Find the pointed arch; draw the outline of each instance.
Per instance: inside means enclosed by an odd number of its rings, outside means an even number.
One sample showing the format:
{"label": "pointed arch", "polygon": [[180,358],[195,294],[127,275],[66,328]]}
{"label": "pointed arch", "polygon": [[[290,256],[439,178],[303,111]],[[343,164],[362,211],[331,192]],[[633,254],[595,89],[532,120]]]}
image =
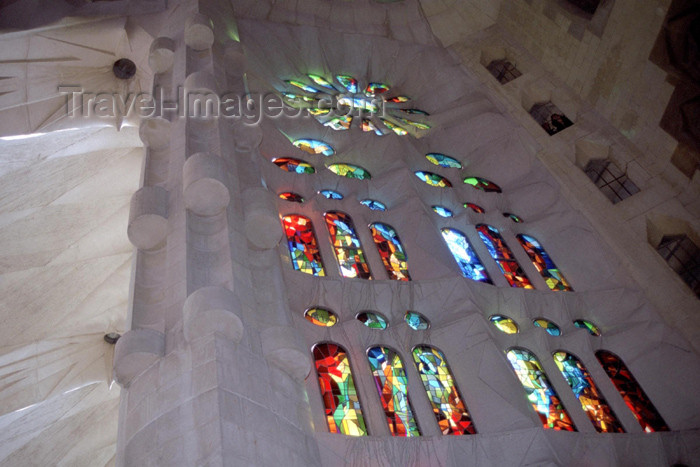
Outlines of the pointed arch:
{"label": "pointed arch", "polygon": [[565,351],[558,351],[553,354],[554,361],[562,375],[581,404],[583,410],[587,415],[598,432],[624,432],[624,429],[614,412],[609,406],[606,400],[601,394],[587,369],[577,357]]}
{"label": "pointed arch", "polygon": [[325,276],[325,272],[318,245],[311,220],[303,215],[292,214],[282,217],[282,222],[287,240],[292,267],[298,271],[316,276]]}
{"label": "pointed arch", "polygon": [[595,352],[596,357],[622,397],[645,432],[669,431],[668,426],[648,397],[620,357],[612,352],[602,349]]}
{"label": "pointed arch", "polygon": [[499,266],[511,287],[516,287],[530,289],[534,288],[523,270],[515,258],[512,252],[496,228],[485,224],[477,224],[476,228],[482,240],[486,246],[490,254]]}
{"label": "pointed arch", "polygon": [[529,257],[535,267],[541,275],[550,289],[556,291],[573,291],[573,288],[570,286],[561,272],[556,266],[542,246],[534,237],[523,234],[519,234],[515,236]]}
{"label": "pointed arch", "polygon": [[413,437],[421,435],[410,403],[407,391],[408,379],[401,359],[397,352],[386,346],[376,346],[367,349],[367,355],[389,428],[393,436]]}
{"label": "pointed arch", "polygon": [[474,425],[456,385],[443,353],[436,348],[426,345],[418,345],[412,351],[414,361],[419,373],[432,407],[442,434],[447,435],[456,435],[475,434],[476,430]]}
{"label": "pointed arch", "polygon": [[331,433],[338,433],[353,436],[367,436],[367,430],[362,412],[358,395],[352,374],[349,359],[344,348],[337,344],[330,342],[314,344],[312,350],[314,361],[324,405],[326,419]]}
{"label": "pointed arch", "polygon": [[459,267],[464,277],[474,280],[491,284],[492,282],[485,268],[469,242],[465,234],[458,230],[451,228],[443,228],[441,231],[443,238]]}
{"label": "pointed arch", "polygon": [[338,211],[329,211],[324,216],[339,265],[341,276],[348,278],[354,278],[371,279],[371,274],[352,220],[349,215]]}
{"label": "pointed arch", "polygon": [[516,375],[526,392],[527,398],[538,415],[544,428],[567,431],[576,431],[574,424],[545,373],[540,363],[535,355],[527,349],[514,347],[507,350],[506,355]]}
{"label": "pointed arch", "polygon": [[372,236],[390,279],[403,281],[407,281],[411,280],[407,265],[407,257],[403,246],[395,229],[387,224],[376,222],[369,225]]}

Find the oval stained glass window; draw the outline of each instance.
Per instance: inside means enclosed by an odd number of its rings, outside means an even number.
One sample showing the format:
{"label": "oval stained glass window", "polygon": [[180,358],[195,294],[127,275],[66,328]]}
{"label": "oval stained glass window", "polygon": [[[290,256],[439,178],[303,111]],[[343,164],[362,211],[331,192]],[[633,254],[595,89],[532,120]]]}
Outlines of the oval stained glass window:
{"label": "oval stained glass window", "polygon": [[504,212],[503,215],[505,217],[510,218],[513,222],[518,223],[522,223],[523,221],[520,217],[514,214],[506,212]]}
{"label": "oval stained glass window", "polygon": [[363,168],[355,165],[344,163],[337,163],[335,164],[331,164],[326,168],[337,175],[342,176],[348,178],[362,180],[368,180],[372,178],[369,172]]}
{"label": "oval stained glass window", "polygon": [[463,204],[464,208],[468,208],[477,213],[483,214],[485,211],[482,207],[473,203],[467,203],[469,202]]}
{"label": "oval stained glass window", "polygon": [[561,332],[560,328],[554,323],[546,319],[542,318],[538,318],[533,321],[534,326],[539,327],[545,329],[547,333],[553,336],[560,336]]}
{"label": "oval stained glass window", "polygon": [[310,139],[298,139],[293,142],[294,146],[310,154],[316,155],[317,154],[321,154],[325,156],[331,156],[335,154],[334,150],[331,146],[324,142],[318,140]]}
{"label": "oval stained glass window", "polygon": [[404,96],[397,96],[395,97],[386,99],[387,102],[396,103],[405,103],[411,101],[410,97]]}
{"label": "oval stained glass window", "polygon": [[315,169],[311,165],[304,161],[299,159],[291,158],[283,157],[285,158],[277,158],[272,160],[273,163],[283,170],[294,173],[303,174],[311,174],[315,173]]}
{"label": "oval stained glass window", "polygon": [[335,314],[331,311],[327,309],[321,308],[310,308],[305,311],[304,317],[313,324],[324,327],[329,327],[334,326],[337,322],[337,318]]}
{"label": "oval stained glass window", "polygon": [[368,327],[372,329],[377,329],[382,330],[386,329],[387,325],[387,321],[381,314],[373,312],[366,311],[358,314],[356,318],[363,324]]}
{"label": "oval stained glass window", "polygon": [[373,82],[369,83],[365,91],[365,94],[372,96],[385,93],[390,89],[388,85],[383,83]]}
{"label": "oval stained glass window", "polygon": [[382,203],[378,201],[370,199],[366,199],[361,201],[360,200],[360,204],[367,207],[371,210],[380,211],[386,211],[386,206]]}
{"label": "oval stained glass window", "polygon": [[307,74],[308,77],[316,84],[325,88],[329,89],[333,91],[337,90],[332,86],[333,85],[329,82],[324,78],[318,75],[312,74]]}
{"label": "oval stained glass window", "polygon": [[426,318],[419,313],[410,311],[407,311],[404,317],[405,321],[411,329],[419,331],[422,330],[426,330],[430,327],[430,323]]}
{"label": "oval stained glass window", "polygon": [[301,82],[294,80],[287,80],[286,83],[290,85],[294,86],[306,92],[315,94],[320,92],[319,90],[311,86],[305,84]]}
{"label": "oval stained glass window", "polygon": [[396,135],[403,136],[407,135],[408,133],[404,128],[385,119],[381,118],[380,119],[385,126],[396,134]]}
{"label": "oval stained glass window", "polygon": [[396,118],[401,122],[408,125],[412,126],[421,130],[429,130],[431,127],[428,125],[423,123],[417,122],[404,118],[398,117],[394,117]]}
{"label": "oval stained glass window", "polygon": [[337,75],[336,78],[341,85],[350,93],[358,93],[359,90],[358,85],[358,81],[354,77],[347,75]]}
{"label": "oval stained glass window", "polygon": [[459,161],[452,157],[439,153],[426,153],[426,159],[433,164],[445,168],[454,168],[461,169],[462,165]]}
{"label": "oval stained glass window", "polygon": [[364,118],[362,121],[361,127],[363,132],[374,132],[375,134],[379,136],[383,136],[384,134],[370,119]]}
{"label": "oval stained glass window", "polygon": [[435,187],[446,188],[453,187],[450,181],[440,175],[433,173],[425,171],[416,171],[415,174],[420,180],[429,185]]}
{"label": "oval stained glass window", "polygon": [[575,327],[587,330],[591,335],[597,337],[601,335],[599,328],[594,324],[586,320],[580,319],[578,320],[574,320],[573,323]]}
{"label": "oval stained glass window", "polygon": [[494,183],[488,180],[478,177],[468,177],[464,179],[464,183],[472,186],[477,189],[487,192],[492,192],[501,193],[502,191],[500,187]]}
{"label": "oval stained glass window", "polygon": [[492,315],[489,319],[491,323],[495,325],[501,332],[508,334],[516,334],[519,332],[519,328],[513,319],[502,315]]}
{"label": "oval stained glass window", "polygon": [[433,208],[432,209],[435,213],[444,218],[448,218],[453,217],[453,212],[450,210],[442,206],[436,205],[431,207]]}
{"label": "oval stained glass window", "polygon": [[322,124],[332,129],[337,131],[348,130],[350,129],[352,123],[353,117],[349,115],[342,115],[333,118]]}
{"label": "oval stained glass window", "polygon": [[324,190],[319,191],[319,195],[320,194],[326,198],[329,199],[341,200],[344,198],[342,194],[336,191],[328,189]]}
{"label": "oval stained glass window", "polygon": [[300,195],[296,193],[292,192],[283,192],[278,195],[280,199],[281,199],[292,202],[302,203],[306,200]]}
{"label": "oval stained glass window", "polygon": [[398,109],[403,112],[414,115],[419,115],[427,116],[431,115],[427,112],[423,110],[414,108],[411,108],[407,109]]}

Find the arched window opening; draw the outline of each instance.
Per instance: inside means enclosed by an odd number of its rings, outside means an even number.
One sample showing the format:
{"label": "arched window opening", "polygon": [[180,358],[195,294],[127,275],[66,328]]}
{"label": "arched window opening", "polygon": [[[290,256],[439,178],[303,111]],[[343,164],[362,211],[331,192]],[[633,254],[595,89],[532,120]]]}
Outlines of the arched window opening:
{"label": "arched window opening", "polygon": [[310,219],[300,215],[287,215],[282,218],[283,227],[287,238],[289,252],[293,268],[298,271],[316,276],[325,276],[325,272],[313,227]]}
{"label": "arched window opening", "polygon": [[331,433],[338,433],[353,436],[367,436],[367,431],[351,370],[348,356],[344,349],[339,345],[331,343],[322,343],[314,345],[312,351],[325,409],[326,419]]}
{"label": "arched window opening", "polygon": [[325,218],[339,266],[341,275],[347,278],[354,278],[371,279],[369,267],[365,259],[352,219],[346,214],[336,211],[332,211],[325,214]]}
{"label": "arched window opening", "polygon": [[611,352],[606,350],[598,350],[595,355],[605,371],[645,432],[668,431],[669,429],[665,422],[648,397],[624,363],[618,356]]}
{"label": "arched window opening", "polygon": [[408,380],[400,357],[397,352],[387,347],[376,346],[368,349],[367,354],[370,365],[389,428],[393,436],[413,437],[421,435],[414,416],[407,392]]}
{"label": "arched window opening", "polygon": [[497,229],[491,226],[484,224],[478,224],[476,228],[482,240],[486,246],[490,254],[499,266],[511,287],[517,287],[529,289],[534,288]]}
{"label": "arched window opening", "polygon": [[538,270],[550,289],[556,291],[571,291],[573,290],[566,280],[561,272],[556,266],[539,242],[535,238],[523,234],[519,234],[515,236],[530,258],[534,266]]}
{"label": "arched window opening", "polygon": [[390,279],[395,280],[407,281],[411,280],[407,265],[407,256],[403,246],[395,230],[387,224],[377,222],[370,224],[369,228],[374,241]]}
{"label": "arched window opening", "polygon": [[476,430],[465,405],[455,384],[453,377],[442,352],[430,346],[422,345],[413,349],[413,358],[430,401],[440,429],[443,435],[456,435],[475,434]]}
{"label": "arched window opening", "polygon": [[533,353],[525,349],[519,348],[512,348],[507,351],[507,357],[516,375],[526,392],[527,398],[538,415],[544,428],[567,431],[576,431],[574,424],[559,398],[555,390],[548,379],[538,360]]}
{"label": "arched window opening", "polygon": [[624,429],[605,399],[601,394],[586,368],[578,358],[564,351],[558,351],[553,354],[554,360],[559,370],[566,381],[581,404],[582,408],[587,415],[598,432],[624,432]]}
{"label": "arched window opening", "polygon": [[492,283],[483,265],[464,234],[456,229],[448,228],[443,228],[441,231],[443,238],[459,267],[464,277],[474,280],[491,284]]}

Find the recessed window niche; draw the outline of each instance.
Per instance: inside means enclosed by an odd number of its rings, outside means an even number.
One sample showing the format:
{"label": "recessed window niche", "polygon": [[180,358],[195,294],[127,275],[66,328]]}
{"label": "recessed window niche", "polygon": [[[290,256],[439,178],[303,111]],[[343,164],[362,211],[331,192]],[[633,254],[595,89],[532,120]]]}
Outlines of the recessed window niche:
{"label": "recessed window niche", "polygon": [[514,80],[522,75],[522,71],[516,67],[517,60],[509,51],[501,47],[491,47],[482,50],[480,62],[494,77],[502,85]]}
{"label": "recessed window niche", "polygon": [[564,95],[556,89],[550,90],[545,89],[539,87],[539,83],[535,82],[529,89],[524,89],[521,98],[521,105],[548,135],[552,136],[559,133],[573,125],[575,121],[576,111],[575,104]]}

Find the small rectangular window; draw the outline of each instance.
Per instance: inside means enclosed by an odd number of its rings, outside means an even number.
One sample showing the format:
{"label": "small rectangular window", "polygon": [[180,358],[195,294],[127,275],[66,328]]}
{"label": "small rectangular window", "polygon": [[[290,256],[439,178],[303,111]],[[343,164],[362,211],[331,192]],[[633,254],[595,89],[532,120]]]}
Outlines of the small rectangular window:
{"label": "small rectangular window", "polygon": [[551,102],[534,104],[529,111],[530,114],[550,136],[555,134],[573,125],[573,122],[560,110]]}
{"label": "small rectangular window", "polygon": [[697,296],[700,297],[700,248],[686,235],[672,235],[663,237],[657,249],[658,253],[666,260],[669,265],[690,287]]}
{"label": "small rectangular window", "polygon": [[498,59],[490,62],[486,67],[489,71],[501,84],[505,84],[521,76],[522,74],[511,62],[505,59]]}
{"label": "small rectangular window", "polygon": [[610,160],[604,159],[597,159],[589,161],[584,170],[586,174],[596,185],[607,198],[614,204],[627,198],[641,191],[628,177],[626,173],[622,171],[614,164]]}

